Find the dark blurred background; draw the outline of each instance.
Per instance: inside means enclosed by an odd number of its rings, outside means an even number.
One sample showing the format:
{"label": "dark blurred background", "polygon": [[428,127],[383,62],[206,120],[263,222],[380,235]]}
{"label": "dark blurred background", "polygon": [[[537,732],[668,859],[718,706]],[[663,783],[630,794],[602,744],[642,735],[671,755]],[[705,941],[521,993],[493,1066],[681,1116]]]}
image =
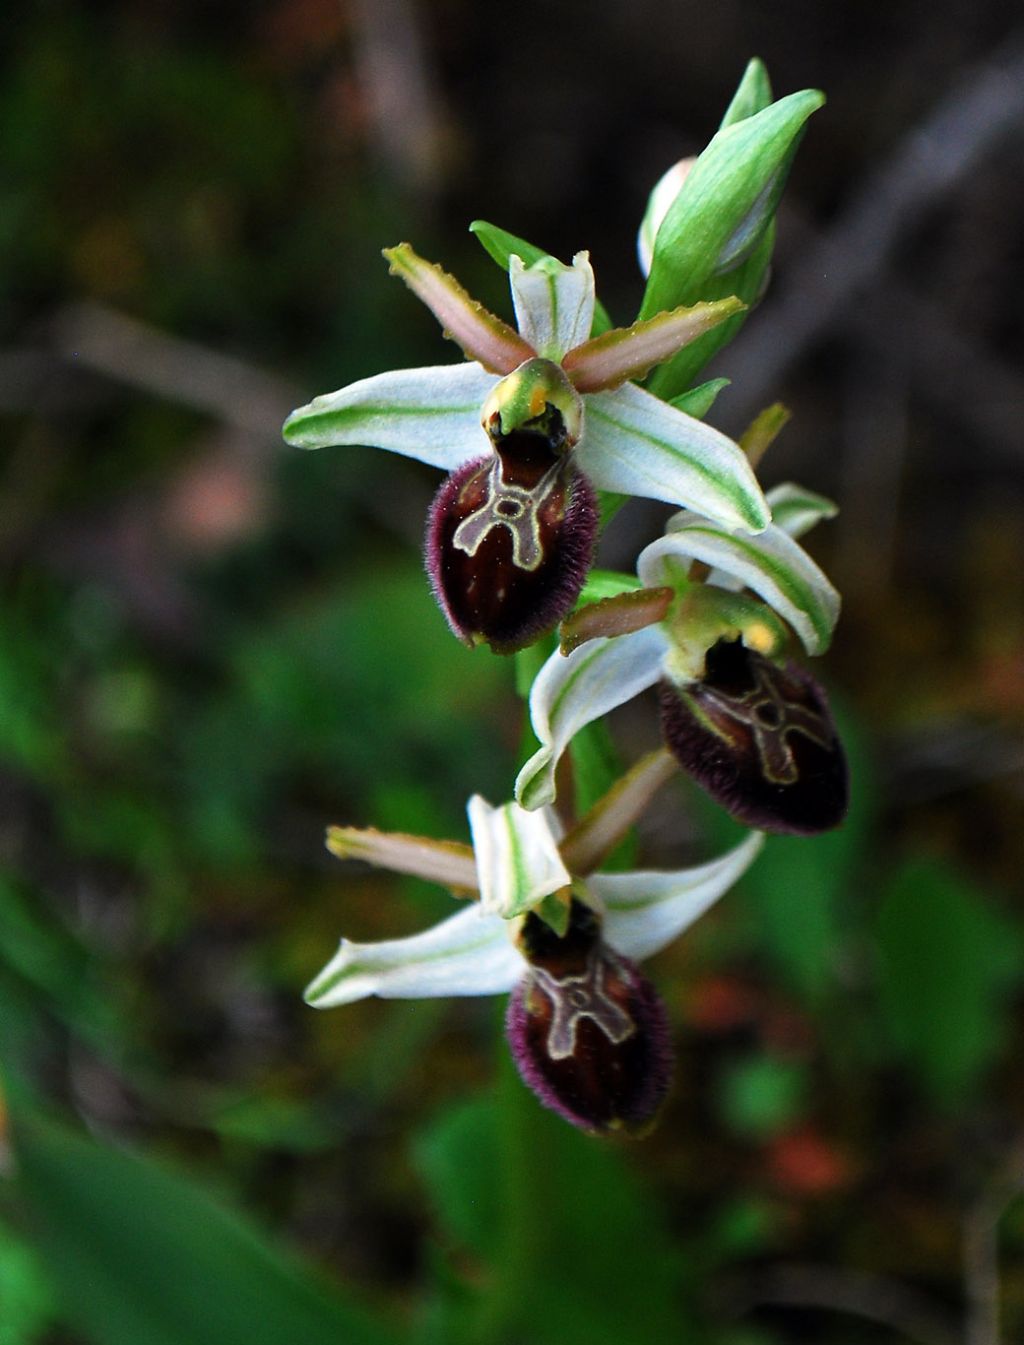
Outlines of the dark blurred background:
{"label": "dark blurred background", "polygon": [[[493,1009],[487,1003],[369,1004],[315,1015],[299,996],[343,932],[360,940],[406,933],[448,910],[445,894],[332,862],[321,842],[328,821],[464,837],[467,795],[509,796],[522,727],[508,662],[455,645],[430,599],[418,552],[435,473],[374,449],[288,450],[278,436],[284,414],[309,397],[383,368],[454,360],[430,316],[388,275],[379,248],[406,238],[498,311],[508,312],[505,279],[465,229],[482,216],[564,258],[589,247],[603,300],[619,323],[631,321],[643,290],[633,242],[649,189],[667,166],[711,137],[750,55],[765,59],[777,95],[817,85],[830,100],[810,121],[781,210],[773,286],[715,372],[732,378],[710,418],[732,434],[776,398],[794,413],[761,472],[838,497],[843,512],[809,543],[847,598],[844,619],[823,671],[848,730],[858,801],[845,831],[812,843],[775,842],[746,885],[656,967],[682,1047],[679,1080],[660,1131],[623,1160],[657,1189],[688,1266],[687,1301],[707,1340],[862,1342],[908,1339],[990,1345],[1024,1338],[1023,1084],[1021,831],[1024,826],[1024,331],[1024,21],[1010,0],[869,3],[472,4],[468,0],[38,3],[8,13],[0,91],[0,1048],[36,1092],[99,1134],[181,1160],[369,1298],[415,1301],[434,1215],[408,1148],[409,1134],[492,1078]],[[50,1282],[16,1213],[0,1205],[0,1281],[39,1305],[11,1344],[68,1339]],[[708,856],[722,824],[680,786],[645,824],[644,862],[657,865]],[[634,504],[609,529],[604,560],[627,568],[668,511]],[[638,703],[613,724],[625,760],[654,741],[653,703]]]}

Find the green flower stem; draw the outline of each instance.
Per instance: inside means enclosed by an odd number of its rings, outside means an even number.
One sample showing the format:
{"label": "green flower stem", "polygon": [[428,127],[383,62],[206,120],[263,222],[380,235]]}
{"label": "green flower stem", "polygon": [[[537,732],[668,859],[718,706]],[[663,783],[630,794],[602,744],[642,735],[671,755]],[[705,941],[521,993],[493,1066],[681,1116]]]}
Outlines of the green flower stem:
{"label": "green flower stem", "polygon": [[541,1277],[541,1270],[557,1250],[545,1245],[545,1173],[549,1170],[545,1150],[546,1132],[535,1101],[523,1084],[500,1035],[498,1081],[500,1162],[493,1177],[498,1185],[503,1216],[500,1245],[496,1253],[490,1286],[481,1298],[479,1315],[471,1336],[474,1345],[507,1345],[511,1339],[528,1339],[531,1285]]}

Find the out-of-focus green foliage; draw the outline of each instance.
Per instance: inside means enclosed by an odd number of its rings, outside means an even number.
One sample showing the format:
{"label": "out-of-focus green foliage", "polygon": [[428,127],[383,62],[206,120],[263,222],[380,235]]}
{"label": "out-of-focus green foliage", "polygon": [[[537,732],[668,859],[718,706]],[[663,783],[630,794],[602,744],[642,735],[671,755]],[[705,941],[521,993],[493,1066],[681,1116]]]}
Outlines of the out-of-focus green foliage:
{"label": "out-of-focus green foliage", "polygon": [[807,1071],[799,1064],[768,1056],[739,1061],[724,1075],[722,1082],[721,1110],[724,1122],[737,1134],[762,1138],[785,1132],[806,1111]]}
{"label": "out-of-focus green foliage", "polygon": [[24,1239],[16,1235],[13,1230],[0,1223],[0,1302],[2,1309],[0,1320],[0,1345],[29,1345],[53,1320],[55,1312],[51,1283],[38,1256]]}
{"label": "out-of-focus green foliage", "polygon": [[499,1092],[452,1109],[423,1134],[416,1148],[418,1165],[427,1182],[453,1266],[463,1248],[483,1263],[483,1290],[464,1281],[446,1292],[435,1308],[430,1340],[508,1340],[520,1337],[555,1345],[577,1334],[602,1345],[638,1338],[639,1321],[646,1340],[668,1343],[693,1339],[679,1295],[680,1265],[661,1210],[609,1148],[595,1144],[536,1106],[507,1062]]}
{"label": "out-of-focus green foliage", "polygon": [[18,1116],[16,1134],[20,1186],[37,1222],[36,1237],[56,1278],[68,1317],[99,1345],[179,1345],[184,1340],[209,1345],[248,1341],[255,1345],[290,1345],[297,1339],[339,1339],[357,1345],[388,1345],[401,1337],[348,1303],[193,1182],[169,1172],[158,1163],[81,1138],[39,1116]]}
{"label": "out-of-focus green foliage", "polygon": [[980,1080],[1004,1046],[1009,1027],[1005,1005],[1024,980],[1024,946],[1020,928],[996,910],[986,895],[947,867],[923,860],[910,860],[887,877],[878,907],[874,932],[881,1003],[890,1040],[941,1104],[953,1105],[978,1088]]}

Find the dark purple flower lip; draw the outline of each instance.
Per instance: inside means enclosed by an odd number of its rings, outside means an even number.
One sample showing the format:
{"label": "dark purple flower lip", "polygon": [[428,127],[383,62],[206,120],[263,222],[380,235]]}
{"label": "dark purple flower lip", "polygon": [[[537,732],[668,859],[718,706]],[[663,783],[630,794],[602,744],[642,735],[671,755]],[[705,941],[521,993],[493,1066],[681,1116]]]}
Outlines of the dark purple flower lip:
{"label": "dark purple flower lip", "polygon": [[594,492],[565,449],[563,436],[526,429],[498,438],[492,454],[463,465],[443,483],[432,504],[427,524],[426,566],[437,599],[454,633],[470,645],[485,641],[498,653],[510,653],[529,644],[568,613],[577,598],[592,560],[598,517]]}
{"label": "dark purple flower lip", "polygon": [[673,1063],[666,1009],[652,986],[632,962],[616,953],[603,942],[599,918],[586,904],[573,898],[567,935],[559,937],[534,914],[526,917],[519,944],[530,968],[511,996],[506,1025],[512,1053],[522,1077],[542,1103],[574,1125],[593,1133],[641,1133],[651,1125],[668,1091]]}
{"label": "dark purple flower lip", "polygon": [[739,821],[762,830],[793,834],[813,834],[839,825],[848,807],[848,777],[844,753],[822,687],[805,671],[792,663],[782,667],[737,641],[721,641],[708,652],[704,678],[685,686],[663,681],[660,692],[663,734],[673,754],[698,783]]}

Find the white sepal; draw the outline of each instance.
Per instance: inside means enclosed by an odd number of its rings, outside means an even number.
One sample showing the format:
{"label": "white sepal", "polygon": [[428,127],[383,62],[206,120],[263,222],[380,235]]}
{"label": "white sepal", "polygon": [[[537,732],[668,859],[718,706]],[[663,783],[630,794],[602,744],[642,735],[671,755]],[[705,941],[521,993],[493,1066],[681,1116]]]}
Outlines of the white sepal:
{"label": "white sepal", "polygon": [[785,482],[772,487],[765,495],[772,509],[773,522],[794,538],[800,538],[820,521],[834,518],[838,512],[838,506],[827,498],[791,482]]}
{"label": "white sepal", "polygon": [[733,441],[719,431],[673,407],[630,382],[612,391],[587,396],[585,432],[575,454],[578,466],[599,489],[677,503],[726,525],[756,532],[770,523],[770,511],[745,454]]}
{"label": "white sepal", "polygon": [[305,1001],[317,1008],[334,1007],[374,995],[384,998],[416,998],[497,994],[509,991],[522,975],[525,964],[508,937],[508,927],[502,919],[486,912],[476,903],[419,934],[405,938],[363,944],[342,940],[337,954],[305,990]]}
{"label": "white sepal", "polygon": [[360,444],[377,446],[449,471],[492,450],[480,420],[482,404],[498,380],[474,361],[460,364],[384,372],[320,397],[290,414],[282,431],[288,443],[307,448]]}
{"label": "white sepal", "polygon": [[733,534],[687,512],[670,520],[667,533],[644,549],[638,559],[638,574],[644,584],[652,587],[667,582],[666,562],[698,560],[728,576],[736,586],[750,588],[791,625],[810,654],[824,653],[839,615],[840,596],[810,556],[784,530],[774,525],[754,537]]}
{"label": "white sepal", "polygon": [[720,858],[704,865],[675,872],[640,871],[617,874],[594,874],[587,881],[588,888],[605,907],[604,929],[608,944],[630,958],[644,959],[660,951],[686,930],[737,881],[757,856],[763,844],[763,833],[753,831],[741,844]]}
{"label": "white sepal", "polygon": [[660,626],[652,626],[621,637],[593,639],[566,657],[557,652],[550,657],[535,679],[530,696],[530,714],[534,731],[542,746],[520,771],[516,784],[516,798],[522,807],[531,811],[553,801],[555,794],[554,775],[557,763],[572,737],[580,728],[634,697],[660,679],[662,659],[669,647]]}
{"label": "white sepal", "polygon": [[468,813],[477,868],[482,909],[505,920],[513,919],[532,909],[546,897],[571,884],[571,877],[560,856],[547,811],[528,812],[512,801],[495,808],[475,794],[468,802]]}
{"label": "white sepal", "polygon": [[[809,531],[820,521],[834,518],[838,512],[838,506],[827,498],[793,483],[781,483],[767,491],[766,498],[772,510],[773,524],[795,539],[799,538]],[[743,587],[742,581],[718,569],[713,569],[706,580],[709,585],[737,591]]]}
{"label": "white sepal", "polygon": [[515,253],[509,257],[509,277],[519,332],[540,356],[558,362],[570,350],[586,341],[590,336],[595,304],[595,283],[588,252],[576,253],[571,268],[548,256],[528,267]]}

